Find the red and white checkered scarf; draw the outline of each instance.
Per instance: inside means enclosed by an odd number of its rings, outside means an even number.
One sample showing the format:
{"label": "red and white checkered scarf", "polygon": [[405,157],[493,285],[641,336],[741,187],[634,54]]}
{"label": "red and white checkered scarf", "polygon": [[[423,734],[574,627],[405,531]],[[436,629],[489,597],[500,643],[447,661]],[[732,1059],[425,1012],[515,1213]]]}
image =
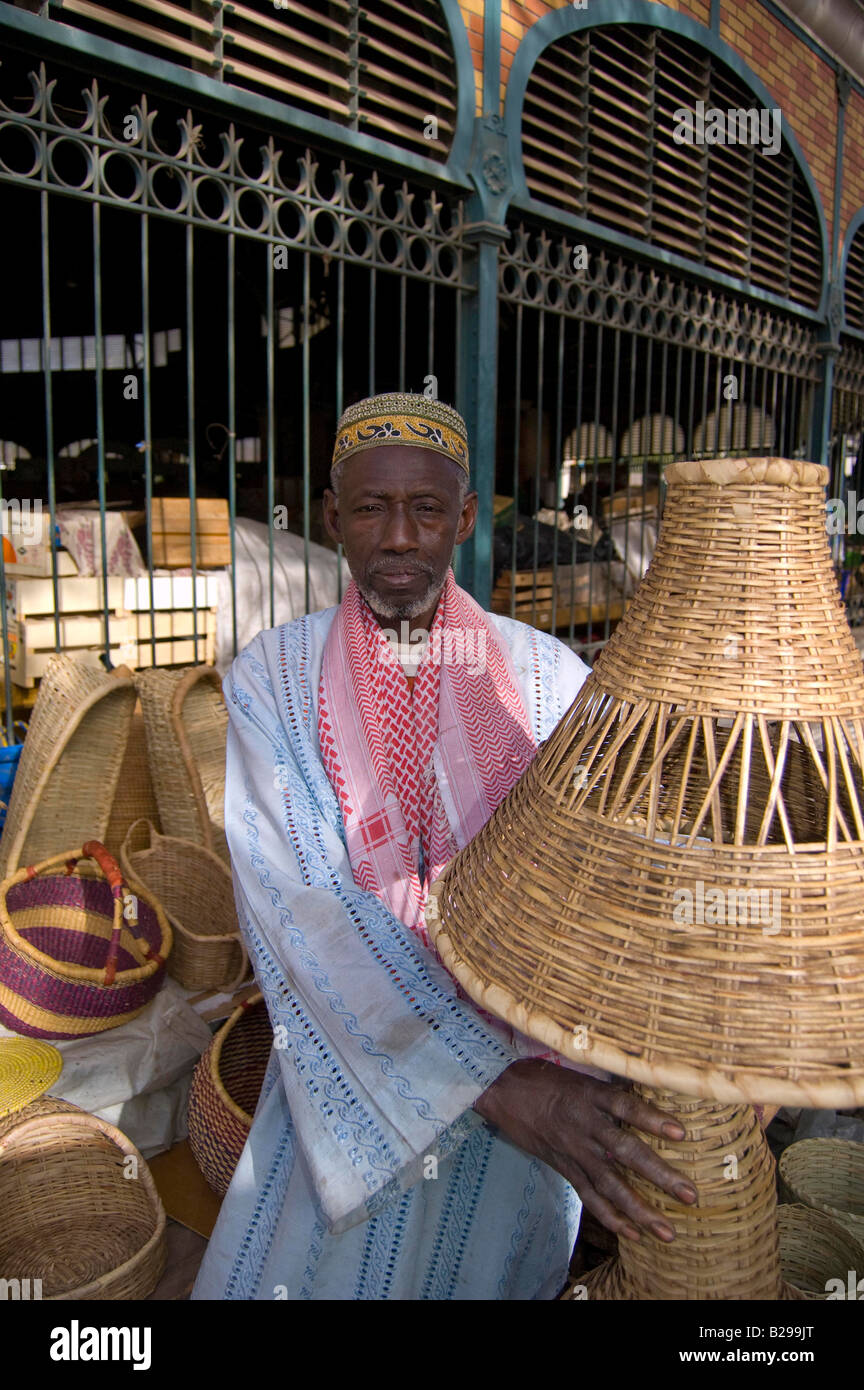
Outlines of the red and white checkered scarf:
{"label": "red and white checkered scarf", "polygon": [[[429,886],[453,855],[479,831],[534,757],[536,745],[508,651],[481,609],[449,574],[431,627],[429,644],[411,690],[395,650],[353,581],[347,589],[325,644],[319,693],[318,730],[323,764],[340,802],[354,882],[376,895],[428,945],[423,916]],[[442,798],[439,780],[458,823],[454,838]],[[419,870],[421,846],[426,873],[422,883]]]}

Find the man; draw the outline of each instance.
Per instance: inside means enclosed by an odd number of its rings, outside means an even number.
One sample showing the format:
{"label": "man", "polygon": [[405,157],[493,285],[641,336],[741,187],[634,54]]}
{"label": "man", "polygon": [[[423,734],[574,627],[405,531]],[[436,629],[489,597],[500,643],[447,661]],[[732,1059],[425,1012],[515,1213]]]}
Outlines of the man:
{"label": "man", "polygon": [[456,585],[450,566],[453,550],[473,533],[478,497],[468,490],[468,445],[464,423],[455,410],[421,396],[385,395],[349,407],[339,424],[324,518],[331,537],[342,543],[353,579],[340,606],[262,633],[238,656],[224,683],[230,716],[225,818],[240,920],[274,1027],[274,1046],[255,1120],[196,1283],[195,1297],[255,1299],[550,1299],[562,1289],[583,1202],[607,1225],[632,1240],[648,1229],[668,1240],[674,1233],[626,1184],[615,1163],[628,1166],[686,1201],[697,1194],[618,1121],[681,1139],[681,1127],[625,1090],[561,1065],[468,1002],[430,949],[422,917],[429,884],[487,820],[572,702],[588,670],[561,642],[522,624],[484,612]]}

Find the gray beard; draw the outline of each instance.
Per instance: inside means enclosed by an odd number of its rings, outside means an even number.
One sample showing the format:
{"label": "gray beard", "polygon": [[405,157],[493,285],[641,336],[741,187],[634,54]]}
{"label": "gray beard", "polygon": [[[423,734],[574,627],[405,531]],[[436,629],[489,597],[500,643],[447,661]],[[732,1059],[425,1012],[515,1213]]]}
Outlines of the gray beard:
{"label": "gray beard", "polygon": [[443,589],[443,581],[430,583],[426,591],[415,600],[409,603],[395,603],[386,601],[371,589],[358,584],[360,593],[375,615],[390,620],[410,620],[430,608]]}

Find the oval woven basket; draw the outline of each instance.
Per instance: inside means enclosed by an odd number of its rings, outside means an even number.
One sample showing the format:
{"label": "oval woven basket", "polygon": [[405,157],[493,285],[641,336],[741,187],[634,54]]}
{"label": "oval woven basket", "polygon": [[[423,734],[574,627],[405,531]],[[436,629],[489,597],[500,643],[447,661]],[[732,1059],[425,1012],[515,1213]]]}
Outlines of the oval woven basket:
{"label": "oval woven basket", "polygon": [[41,1297],[50,1301],[133,1300],[148,1297],[158,1282],[165,1267],[165,1213],[146,1162],[132,1143],[117,1128],[64,1101],[46,1096],[0,1123],[0,1210],[4,1211],[0,1239],[0,1278],[42,1282]]}
{"label": "oval woven basket", "polygon": [[0,847],[0,877],[6,878],[22,865],[36,863],[56,852],[58,845],[78,844],[91,837],[104,842],[127,744],[137,694],[130,673],[123,667],[109,673],[88,668],[68,654],[53,655],[40,685],[11,794]]}
{"label": "oval woven basket", "polygon": [[142,818],[130,826],[121,850],[120,864],[132,887],[142,884],[163,906],[173,929],[173,949],[167,964],[168,973],[187,989],[219,988],[232,993],[249,974],[248,959],[238,926],[231,873],[223,861],[204,846],[171,836],[160,835],[149,820]]}
{"label": "oval woven basket", "polygon": [[190,1089],[188,1108],[189,1145],[205,1179],[213,1190],[222,1195],[226,1192],[249,1133],[273,1042],[272,1026],[261,993],[253,995],[233,1013],[216,1035],[196,1067]]}
{"label": "oval woven basket", "polygon": [[[843,1227],[856,1239],[864,1243],[864,1144],[836,1138],[815,1138],[794,1142],[784,1150],[779,1161],[781,1189],[790,1202],[802,1204],[822,1212]],[[864,1268],[859,1272],[864,1276]]]}
{"label": "oval woven basket", "polygon": [[778,1220],[782,1276],[809,1299],[826,1300],[830,1280],[839,1279],[846,1291],[849,1271],[855,1271],[855,1279],[864,1278],[864,1246],[837,1222],[816,1209],[798,1204],[786,1204],[778,1206]]}
{"label": "oval woven basket", "polygon": [[176,670],[154,669],[139,673],[135,679],[145,723],[150,769],[162,828],[165,834],[198,843],[218,854],[228,864],[230,860],[224,829],[224,789],[228,715],[222,695],[221,680],[214,667],[204,665]]}
{"label": "oval woven basket", "polygon": [[[171,927],[158,900],[141,887],[137,897],[129,893],[116,862],[99,842],[88,841],[83,847],[19,870],[0,885],[0,1022],[17,1033],[44,1038],[78,1038],[113,1028],[137,1016],[161,988],[172,941]],[[80,871],[79,860],[93,858],[102,877]]]}

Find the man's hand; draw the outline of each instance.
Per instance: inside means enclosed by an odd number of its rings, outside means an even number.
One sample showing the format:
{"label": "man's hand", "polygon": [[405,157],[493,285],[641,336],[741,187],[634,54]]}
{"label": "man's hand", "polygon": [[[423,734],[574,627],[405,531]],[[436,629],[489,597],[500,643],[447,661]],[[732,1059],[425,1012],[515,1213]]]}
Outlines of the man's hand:
{"label": "man's hand", "polygon": [[478,1099],[473,1109],[521,1148],[556,1169],[573,1185],[588,1210],[607,1228],[629,1239],[639,1240],[639,1228],[652,1231],[660,1240],[673,1241],[675,1230],[628,1186],[613,1164],[631,1169],[685,1204],[696,1202],[697,1190],[632,1133],[622,1130],[617,1123],[622,1121],[645,1132],[675,1140],[684,1139],[685,1130],[668,1114],[639,1100],[631,1091],[546,1061],[521,1060],[511,1064]]}

